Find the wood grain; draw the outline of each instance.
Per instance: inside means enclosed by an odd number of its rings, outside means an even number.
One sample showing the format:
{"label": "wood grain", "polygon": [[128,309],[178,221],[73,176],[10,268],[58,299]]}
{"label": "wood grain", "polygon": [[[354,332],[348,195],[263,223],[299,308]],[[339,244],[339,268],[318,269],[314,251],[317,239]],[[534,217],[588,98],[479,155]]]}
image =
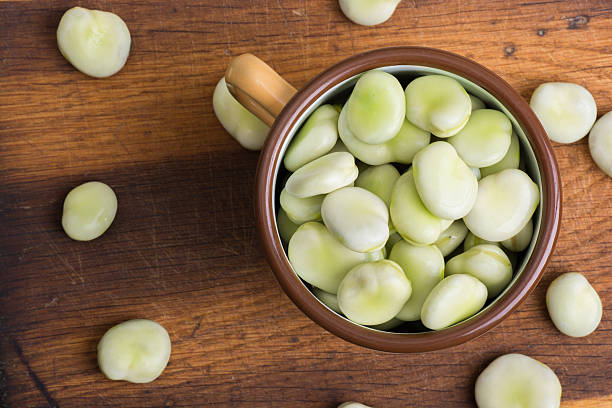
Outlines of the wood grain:
{"label": "wood grain", "polygon": [[[232,56],[249,51],[261,57],[298,88],[326,67],[356,53],[383,46],[412,45],[439,47],[471,58],[499,73],[527,99],[539,82],[555,80],[575,82],[589,87],[602,114],[612,109],[612,6],[609,1],[403,1],[389,22],[369,29],[346,21],[334,0],[118,1],[86,0],[79,5],[117,12],[132,32],[133,48],[127,64],[117,76],[102,80],[88,79],[63,60],[55,45],[55,30],[63,12],[75,3],[62,0],[0,1],[0,407],[183,407],[206,406],[267,407],[333,407],[344,400],[357,400],[379,407],[474,407],[473,386],[478,373],[498,355],[509,352],[525,353],[548,364],[562,380],[564,407],[612,407],[612,274],[612,182],[592,162],[585,139],[570,146],[554,145],[563,180],[563,222],[557,250],[539,287],[515,313],[493,330],[467,344],[431,354],[397,355],[367,350],[338,339],[311,322],[282,294],[263,256],[254,227],[252,193],[257,154],[242,150],[218,124],[211,107],[213,89]],[[152,319],[167,327],[174,344],[170,363],[163,375],[151,384],[138,385],[106,380],[96,366],[96,342],[111,325],[135,317]],[[575,339],[560,335],[547,317],[543,295],[552,278],[569,271],[584,272],[601,296],[605,311],[599,330],[587,338]],[[120,204],[117,219],[104,236],[87,244],[71,241],[62,231],[59,223],[63,198],[72,187],[87,180],[101,180],[114,187]]]}

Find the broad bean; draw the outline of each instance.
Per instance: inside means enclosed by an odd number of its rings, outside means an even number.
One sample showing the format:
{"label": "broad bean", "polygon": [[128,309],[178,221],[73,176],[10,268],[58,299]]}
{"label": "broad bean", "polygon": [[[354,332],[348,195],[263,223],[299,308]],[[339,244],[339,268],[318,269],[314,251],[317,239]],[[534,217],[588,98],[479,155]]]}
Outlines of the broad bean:
{"label": "broad bean", "polygon": [[590,153],[594,161],[602,171],[612,178],[612,112],[608,112],[599,119],[591,129],[588,140]]}
{"label": "broad bean", "polygon": [[475,397],[478,408],[558,408],[560,405],[562,389],[558,377],[548,366],[530,357],[519,354],[506,354],[496,359],[484,369],[476,380],[475,389]]}
{"label": "broad bean", "polygon": [[542,124],[550,139],[559,143],[573,143],[585,137],[596,120],[597,110],[595,100],[589,91],[583,87],[572,83],[552,82],[542,84],[536,88],[531,98],[530,105]]}
{"label": "broad bean", "polygon": [[466,237],[463,242],[463,251],[465,252],[472,248],[473,247],[479,245],[487,244],[492,245],[498,246],[502,245],[498,242],[496,242],[485,240],[476,236],[470,231],[468,230]]}
{"label": "broad bean", "polygon": [[357,24],[367,26],[371,26],[383,23],[391,17],[401,0],[339,0],[339,4],[342,11],[348,19]]}
{"label": "broad bean", "polygon": [[446,277],[437,284],[431,291],[426,298],[421,311],[421,319],[423,324],[428,328],[434,330],[439,330],[445,328],[461,321],[475,314],[482,308],[486,301],[487,297],[487,287],[477,279],[469,275],[463,274],[458,274]]}
{"label": "broad bean", "polygon": [[322,290],[314,286],[312,290],[315,296],[326,306],[333,311],[337,313],[341,313],[338,303],[337,296],[336,294],[329,293]]}
{"label": "broad bean", "polygon": [[301,198],[294,196],[283,189],[280,195],[280,203],[281,207],[286,213],[290,220],[294,223],[300,225],[309,221],[316,221],[321,219],[321,206],[325,196],[324,194]]}
{"label": "broad bean", "polygon": [[267,137],[270,128],[263,122],[240,104],[230,93],[226,85],[225,78],[221,78],[214,90],[213,99],[213,109],[217,118],[225,130],[243,147],[249,150],[259,150],[263,145]]}
{"label": "broad bean", "polygon": [[383,258],[382,251],[377,251],[369,254],[352,251],[340,243],[328,230],[323,224],[316,222],[309,222],[300,226],[293,235],[288,246],[288,257],[296,274],[305,281],[329,293],[336,294],[340,283],[350,269],[364,262],[373,261]]}
{"label": "broad bean", "polygon": [[390,205],[391,197],[395,183],[400,176],[399,172],[392,164],[385,164],[383,165],[371,167],[361,172],[355,181],[355,186],[365,189],[375,194],[384,201],[387,207]]}
{"label": "broad bean", "polygon": [[106,377],[112,380],[123,380],[134,383],[147,383],[156,379],[164,370],[168,362],[171,351],[171,343],[167,331],[159,324],[150,320],[142,319],[134,319],[118,324],[107,331],[97,345],[99,367]]}
{"label": "broad bean", "polygon": [[434,215],[427,209],[421,200],[416,188],[412,170],[409,170],[397,180],[392,193],[390,208],[390,213],[391,219],[396,230],[402,237],[418,244],[427,245],[433,244],[437,240],[441,233],[449,227],[453,221],[441,218]]}
{"label": "broad bean", "polygon": [[389,236],[389,214],[386,204],[376,195],[367,190],[357,187],[344,187],[326,195],[321,206],[321,213],[324,223],[332,234],[349,249],[359,252],[370,252],[382,249]]}
{"label": "broad bean", "polygon": [[335,145],[338,139],[338,122],[339,112],[331,105],[322,105],[313,112],[308,118],[295,137],[291,142],[284,156],[283,163],[288,170],[293,172],[311,161],[328,153]]}
{"label": "broad bean", "polygon": [[286,212],[281,208],[277,208],[277,225],[280,236],[283,242],[287,244],[299,226],[299,224],[294,223],[288,216]]}
{"label": "broad bean", "polygon": [[565,273],[554,280],[550,285],[546,294],[546,303],[549,315],[554,324],[560,332],[572,337],[583,337],[592,333],[598,326],[602,317],[602,305],[600,297],[584,276],[578,273]]}
{"label": "broad bean", "polygon": [[365,73],[359,78],[349,98],[343,108],[346,112],[346,123],[354,136],[362,142],[374,144],[384,143],[397,135],[404,122],[405,108],[405,100],[402,87],[398,80],[391,74],[378,70],[373,70]]}
{"label": "broad bean", "polygon": [[337,292],[339,306],[344,315],[351,320],[362,325],[375,325],[387,322],[395,316],[410,297],[412,291],[411,284],[399,265],[389,260],[378,260],[380,261],[362,263],[349,271],[341,282]]}
{"label": "broad bean", "polygon": [[490,175],[480,180],[478,184],[478,192],[476,202],[471,210],[463,219],[468,229],[480,238],[495,242],[499,242],[511,238],[520,232],[531,218],[540,201],[540,192],[538,187],[525,172],[517,169],[507,169],[498,173]]}
{"label": "broad bean", "polygon": [[440,138],[450,137],[459,132],[467,123],[472,109],[470,97],[460,83],[454,79],[443,75],[426,75],[415,79],[405,88],[406,104],[406,117],[410,122]]}
{"label": "broad bean", "polygon": [[398,133],[391,139],[383,143],[377,144],[366,143],[358,139],[349,128],[346,122],[346,112],[344,109],[340,114],[338,126],[339,135],[346,147],[356,158],[365,163],[371,165],[379,165],[394,162],[406,164],[411,163],[416,153],[424,147],[428,145],[430,141],[430,134],[405,120]]}
{"label": "broad bean", "polygon": [[475,246],[471,248],[467,251],[452,258],[446,264],[446,276],[458,274],[467,274],[476,278],[486,286],[489,300],[494,298],[506,288],[512,278],[512,265],[504,251],[497,246],[484,244]]}
{"label": "broad bean", "polygon": [[76,187],[69,192],[64,201],[62,220],[62,226],[67,235],[71,238],[78,241],[87,241],[95,239],[104,233],[111,225],[115,217],[117,210],[117,199],[113,190],[107,185],[103,183],[95,181],[82,184]]}
{"label": "broad bean", "polygon": [[441,233],[437,240],[436,239],[435,245],[441,252],[444,257],[445,257],[452,253],[455,249],[459,247],[466,237],[468,233],[468,230],[462,220],[456,220],[445,230]]}
{"label": "broad bean", "polygon": [[476,201],[479,183],[472,171],[459,156],[451,144],[443,141],[438,141],[427,146],[417,153],[414,159],[412,169],[416,188],[423,203],[428,210],[437,217],[453,220],[461,218],[468,214]]}
{"label": "broad bean", "polygon": [[61,19],[57,29],[57,44],[62,55],[77,69],[87,75],[98,78],[110,77],[122,69],[126,62],[131,48],[131,37],[128,27],[122,19],[113,13],[79,7],[73,7],[65,12]]}
{"label": "broad bean", "polygon": [[490,166],[502,160],[507,153],[511,143],[512,125],[510,121],[502,112],[491,109],[481,109],[473,112],[464,128],[455,135],[447,139],[455,148],[459,156],[467,165],[478,168],[483,167]]}
{"label": "broad bean", "polygon": [[511,251],[516,252],[520,252],[526,249],[529,245],[531,241],[533,234],[533,223],[531,219],[530,219],[523,229],[519,233],[507,240],[501,241],[501,245],[505,248]]}
{"label": "broad bean", "polygon": [[358,175],[358,170],[354,158],[350,153],[342,152],[330,153],[312,161],[301,167],[288,178],[285,187],[286,191],[296,197],[303,198],[327,193],[348,185],[354,182]]}
{"label": "broad bean", "polygon": [[472,107],[472,112],[476,110],[483,109],[487,108],[483,101],[479,98],[471,94],[468,94],[470,98]]}
{"label": "broad bean", "polygon": [[421,310],[426,298],[431,291],[444,277],[444,259],[439,249],[435,245],[423,246],[416,246],[405,241],[401,240],[394,245],[389,256],[389,260],[396,262],[402,269],[412,286],[412,295],[395,317],[404,321],[415,321],[421,319]]}
{"label": "broad bean", "polygon": [[520,145],[519,140],[517,135],[513,132],[511,136],[511,140],[510,145],[506,154],[500,161],[490,166],[480,168],[480,173],[483,178],[489,175],[494,174],[506,169],[513,168],[519,168],[520,160]]}

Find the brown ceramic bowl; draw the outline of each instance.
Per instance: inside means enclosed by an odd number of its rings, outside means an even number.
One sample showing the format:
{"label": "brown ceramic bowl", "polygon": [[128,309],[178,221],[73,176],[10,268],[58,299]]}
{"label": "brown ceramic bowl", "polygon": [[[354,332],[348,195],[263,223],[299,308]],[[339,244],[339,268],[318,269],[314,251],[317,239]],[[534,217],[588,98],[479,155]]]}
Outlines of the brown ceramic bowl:
{"label": "brown ceramic bowl", "polygon": [[[255,211],[259,233],[266,255],[279,283],[292,301],[308,316],[325,329],[348,341],[369,348],[392,352],[423,352],[451,347],[481,335],[498,324],[514,310],[536,286],[550,257],[557,239],[560,216],[561,191],[557,164],[545,131],[526,102],[508,83],[486,68],[466,58],[441,50],[418,47],[393,47],[366,52],[349,58],[327,69],[297,92],[265,64],[248,54],[235,58],[226,74],[227,85],[240,102],[272,126],[268,139],[261,153],[256,179]],[[277,231],[276,218],[280,179],[287,174],[282,165],[283,155],[291,139],[309,114],[321,104],[345,99],[359,75],[371,69],[383,69],[397,76],[404,86],[410,78],[429,73],[440,73],[452,76],[459,80],[467,91],[483,99],[488,106],[504,111],[513,123],[514,129],[521,141],[521,153],[526,171],[539,186],[541,193],[540,205],[534,215],[534,237],[530,246],[521,256],[514,278],[506,290],[474,316],[451,327],[438,331],[430,331],[417,324],[406,324],[394,332],[377,330],[356,324],[327,308],[311,292],[308,285],[300,279],[291,267]]]}

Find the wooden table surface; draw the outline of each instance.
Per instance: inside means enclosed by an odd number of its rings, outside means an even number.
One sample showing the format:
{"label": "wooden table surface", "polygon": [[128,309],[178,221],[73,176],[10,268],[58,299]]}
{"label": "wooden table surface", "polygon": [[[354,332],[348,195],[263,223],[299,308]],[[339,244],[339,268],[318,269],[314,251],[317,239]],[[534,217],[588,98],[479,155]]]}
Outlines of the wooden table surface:
{"label": "wooden table surface", "polygon": [[[511,352],[525,353],[551,366],[563,383],[563,407],[612,407],[612,181],[591,161],[586,139],[571,145],[554,145],[563,181],[563,217],[558,246],[539,286],[517,311],[496,328],[467,344],[432,353],[399,355],[373,351],[347,343],[314,324],[282,293],[264,257],[253,220],[253,183],[258,154],[244,150],[221,128],[212,111],[212,92],[231,57],[249,51],[261,57],[298,88],[326,67],[356,53],[385,46],[412,45],[439,47],[471,58],[497,72],[526,98],[543,81],[571,81],[587,87],[595,97],[600,115],[612,110],[612,4],[608,1],[403,1],[387,24],[370,28],[354,25],[342,15],[335,0],[85,1],[79,5],[112,11],[123,17],[131,31],[134,44],[127,64],[119,74],[104,80],[89,79],[69,65],[56,48],[55,31],[61,15],[75,2],[42,0],[0,2],[0,406],[15,407],[231,407],[334,407],[344,400],[357,400],[378,407],[473,407],[473,384],[479,372],[498,355]],[[106,380],[96,364],[96,342],[110,326],[130,318],[151,318],[169,329],[173,350],[168,368],[156,382],[141,385]],[[556,331],[546,313],[544,295],[550,281],[563,272],[584,272],[603,299],[604,317],[598,331],[585,338],[569,338]],[[60,226],[62,202],[69,189],[91,179],[112,185],[120,201],[116,220],[102,237],[90,242],[72,242]]]}

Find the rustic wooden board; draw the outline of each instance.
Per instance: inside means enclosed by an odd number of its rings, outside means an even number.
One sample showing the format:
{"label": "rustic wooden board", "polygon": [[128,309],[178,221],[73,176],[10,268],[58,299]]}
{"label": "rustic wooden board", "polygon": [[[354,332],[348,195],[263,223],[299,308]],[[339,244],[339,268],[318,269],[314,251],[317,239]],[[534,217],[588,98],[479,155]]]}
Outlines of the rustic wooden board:
{"label": "rustic wooden board", "polygon": [[[538,83],[551,80],[572,81],[589,87],[602,114],[612,109],[612,6],[609,1],[403,1],[389,22],[369,29],[346,21],[334,0],[126,1],[83,1],[83,6],[114,11],[125,19],[133,35],[133,49],[125,69],[105,81],[90,79],[70,67],[55,46],[55,30],[61,14],[75,2],[42,0],[0,2],[0,407],[163,407],[225,406],[246,407],[332,407],[344,400],[358,400],[379,407],[474,407],[473,386],[477,374],[497,355],[515,351],[538,358],[556,371],[563,386],[563,407],[612,407],[612,255],[612,180],[596,168],[589,155],[586,140],[567,146],[555,145],[563,182],[563,222],[557,250],[539,287],[515,313],[493,330],[475,340],[449,350],[425,354],[397,355],[368,350],[342,341],[311,322],[283,295],[265,260],[254,228],[252,195],[257,153],[244,151],[224,132],[212,113],[212,91],[231,57],[247,51],[259,55],[298,88],[328,65],[361,51],[391,45],[421,45],[441,48],[467,56],[496,71],[527,98]],[[173,350],[169,366],[158,380],[144,386],[106,380],[97,368],[95,346],[101,335],[113,324],[134,317],[150,318],[164,325],[172,336]],[[577,340],[559,334],[548,320],[543,297],[549,281],[569,270],[585,273],[604,302],[604,318],[597,332]],[[63,197],[72,187],[87,180],[102,180],[113,187],[119,198],[119,215],[105,236],[87,244],[70,241],[59,224]]]}

